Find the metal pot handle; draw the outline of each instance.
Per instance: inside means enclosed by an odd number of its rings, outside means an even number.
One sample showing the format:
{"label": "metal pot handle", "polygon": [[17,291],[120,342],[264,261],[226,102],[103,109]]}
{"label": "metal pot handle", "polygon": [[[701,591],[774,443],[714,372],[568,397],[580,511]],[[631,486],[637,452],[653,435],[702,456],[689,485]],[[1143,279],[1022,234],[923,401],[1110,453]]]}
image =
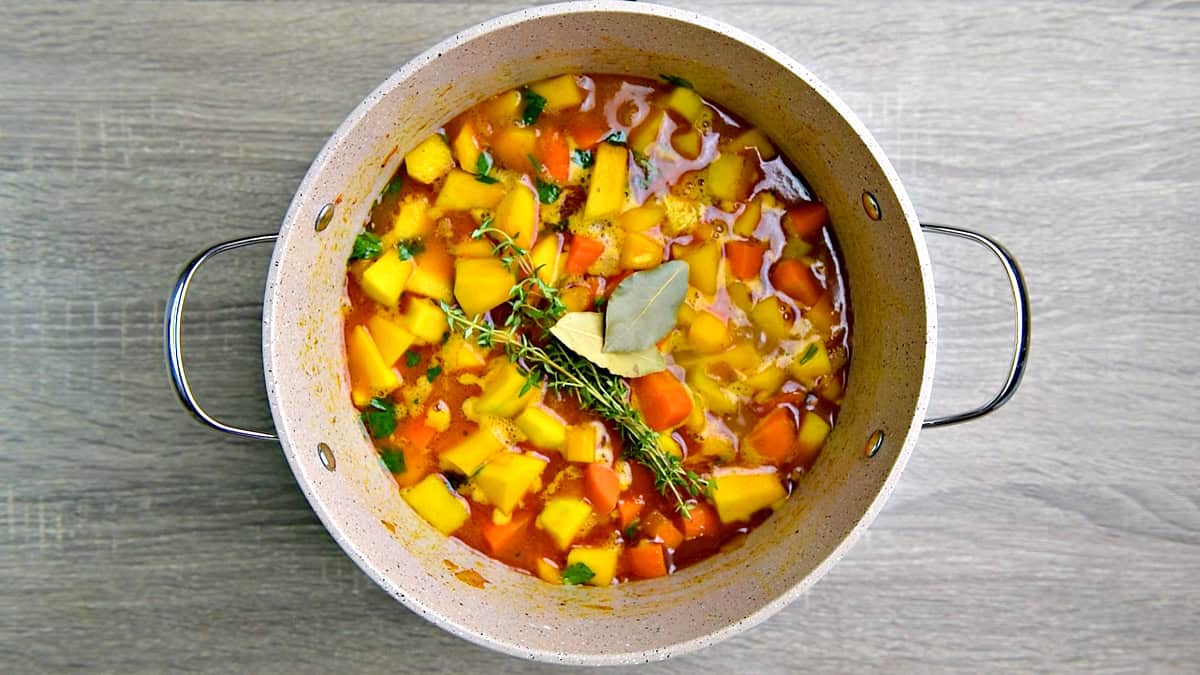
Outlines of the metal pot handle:
{"label": "metal pot handle", "polygon": [[181,403],[201,422],[217,430],[240,437],[261,440],[275,441],[279,438],[273,433],[246,429],[221,422],[206,411],[195,398],[189,384],[182,357],[180,334],[184,304],[189,286],[196,272],[209,259],[225,252],[251,245],[275,242],[277,234],[263,234],[222,242],[207,249],[194,258],[183,270],[172,289],[167,305],[164,322],[167,367],[172,383]]}
{"label": "metal pot handle", "polygon": [[1010,252],[994,239],[978,232],[949,226],[921,223],[924,232],[953,236],[974,242],[985,248],[998,258],[1003,266],[1011,288],[1016,309],[1015,320],[1015,345],[1007,377],[1000,391],[988,402],[969,411],[925,420],[922,427],[930,428],[950,425],[982,417],[1004,405],[1018,389],[1026,368],[1031,337],[1030,304],[1026,283],[1017,262]]}

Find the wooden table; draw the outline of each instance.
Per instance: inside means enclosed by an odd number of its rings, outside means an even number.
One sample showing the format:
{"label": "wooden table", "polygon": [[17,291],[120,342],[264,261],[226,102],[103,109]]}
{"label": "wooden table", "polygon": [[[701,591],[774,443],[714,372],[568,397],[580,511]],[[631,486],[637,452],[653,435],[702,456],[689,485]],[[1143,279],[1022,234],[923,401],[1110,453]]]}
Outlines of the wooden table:
{"label": "wooden table", "polygon": [[[1013,402],[984,421],[924,434],[898,490],[866,537],[808,595],[752,632],[645,672],[929,670],[1180,670],[1200,669],[1200,425],[1197,421],[1200,303],[1200,10],[1192,3],[1076,2],[934,3],[888,2],[680,2],[757,34],[808,65],[856,109],[896,164],[923,219],[981,229],[1006,242],[1024,265],[1034,302],[1034,345],[1028,378]],[[184,261],[216,240],[274,230],[311,158],[349,110],[392,70],[442,37],[521,4],[496,3],[23,3],[0,18],[0,642],[0,670],[195,670],[520,672],[550,669],[490,653],[444,633],[392,601],[355,568],[313,516],[275,445],[229,440],[193,422],[174,401],[164,372],[161,342],[163,300]],[[199,393],[221,415],[254,427],[268,424],[258,353],[258,323],[266,251],[251,248],[202,273],[189,308],[185,342]],[[1011,337],[1010,307],[997,265],[966,243],[932,241],[942,325],[935,412],[958,409],[987,397],[1002,375]]]}

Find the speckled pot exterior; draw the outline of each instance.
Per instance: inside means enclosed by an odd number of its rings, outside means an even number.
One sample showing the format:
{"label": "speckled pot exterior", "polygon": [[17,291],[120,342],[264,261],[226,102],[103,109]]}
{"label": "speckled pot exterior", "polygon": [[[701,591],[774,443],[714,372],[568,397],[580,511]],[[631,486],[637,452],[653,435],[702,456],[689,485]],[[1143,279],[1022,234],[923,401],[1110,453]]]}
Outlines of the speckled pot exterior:
{"label": "speckled pot exterior", "polygon": [[[794,60],[741,31],[688,12],[639,3],[583,2],[539,7],[494,19],[444,41],[407,64],[360,103],[317,156],[285,216],[267,282],[263,330],[265,375],[276,428],[298,483],[323,523],[365,573],[408,608],[458,636],[506,653],[542,661],[600,665],[652,661],[704,647],[754,626],[785,606],[819,579],[870,523],[889,495],[916,440],[932,381],[936,329],[932,278],[922,233],[898,177],[869,133],[841,100]],[[342,337],[345,261],[374,196],[413,145],[468,106],[499,91],[561,72],[623,73],[651,77],[667,72],[687,78],[705,96],[768,132],[828,206],[846,264],[854,319],[852,364],[841,416],[818,462],[786,505],[749,536],[744,545],[666,578],[603,588],[553,586],[499,564],[429,526],[406,505],[378,460],[351,403]],[[882,217],[872,221],[862,207],[864,190],[876,196]],[[313,225],[326,203],[336,204],[332,223],[320,232]],[[879,429],[886,435],[880,450],[868,458],[868,440]],[[463,570],[473,570],[488,581],[481,589],[463,581]],[[326,443],[337,464],[330,470],[317,450]]]}

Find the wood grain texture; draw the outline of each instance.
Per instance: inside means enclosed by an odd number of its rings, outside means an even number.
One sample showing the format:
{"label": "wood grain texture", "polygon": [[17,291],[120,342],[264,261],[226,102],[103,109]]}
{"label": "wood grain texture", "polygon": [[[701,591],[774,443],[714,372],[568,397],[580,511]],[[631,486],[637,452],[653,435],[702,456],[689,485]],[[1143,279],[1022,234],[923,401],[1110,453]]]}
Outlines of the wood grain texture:
{"label": "wood grain texture", "polygon": [[[981,422],[925,433],[898,490],[867,536],[812,591],[761,627],[700,653],[647,667],[644,672],[792,671],[1196,671],[1200,666],[1200,427],[1195,408],[1200,377],[1197,201],[1200,190],[1200,6],[1186,2],[965,2],[760,2],[677,2],[755,33],[807,64],[857,111],[894,161],[923,219],[982,229],[1004,241],[1020,259],[1034,297],[1034,345],[1026,384],[1009,406]],[[214,241],[275,229],[310,159],[352,106],[404,61],[459,28],[520,6],[497,3],[23,3],[0,18],[0,571],[0,668],[7,672],[66,670],[540,672],[553,670],[494,654],[445,634],[391,600],[354,567],[313,517],[276,446],[226,440],[189,420],[172,398],[161,362],[161,311],[171,282],[189,256]],[[252,426],[268,424],[256,346],[265,251],[239,251],[202,275],[187,315],[186,346],[201,395],[220,415]],[[1006,292],[994,263],[962,242],[932,241],[942,329],[935,410],[956,409],[985,398],[1002,373],[1011,327]]]}

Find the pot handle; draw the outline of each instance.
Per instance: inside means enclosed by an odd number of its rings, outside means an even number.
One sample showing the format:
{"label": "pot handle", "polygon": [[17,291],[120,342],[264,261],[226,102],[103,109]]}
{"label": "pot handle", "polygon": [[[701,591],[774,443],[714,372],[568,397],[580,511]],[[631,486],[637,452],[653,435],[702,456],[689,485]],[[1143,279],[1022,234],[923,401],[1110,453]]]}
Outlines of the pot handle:
{"label": "pot handle", "polygon": [[971,241],[985,248],[998,258],[1003,266],[1011,288],[1016,309],[1015,320],[1015,345],[1006,380],[998,393],[987,403],[968,411],[925,420],[922,427],[927,428],[946,426],[979,418],[992,412],[1005,404],[1018,389],[1026,368],[1031,338],[1030,303],[1026,284],[1018,263],[1008,250],[997,241],[989,236],[970,230],[943,225],[921,223],[924,232],[957,237]]}
{"label": "pot handle", "polygon": [[201,422],[217,430],[240,437],[261,440],[275,441],[279,438],[273,433],[246,429],[221,422],[206,411],[195,398],[189,384],[182,357],[180,332],[184,305],[189,286],[198,269],[209,259],[225,252],[251,245],[275,242],[277,234],[264,234],[237,239],[216,244],[199,254],[184,268],[174,286],[168,299],[164,322],[165,337],[164,341],[168,372],[174,389],[182,404]]}

